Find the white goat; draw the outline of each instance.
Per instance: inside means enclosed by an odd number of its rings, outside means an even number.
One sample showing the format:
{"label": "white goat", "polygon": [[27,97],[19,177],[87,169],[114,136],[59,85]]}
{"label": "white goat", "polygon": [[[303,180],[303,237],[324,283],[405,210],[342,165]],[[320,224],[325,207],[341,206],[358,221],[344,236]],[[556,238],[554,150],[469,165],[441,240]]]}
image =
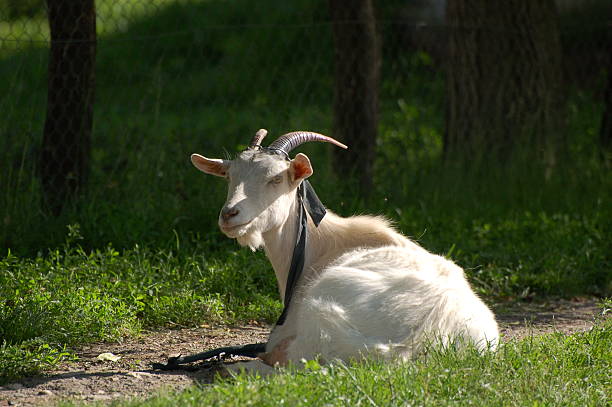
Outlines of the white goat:
{"label": "white goat", "polygon": [[[451,344],[469,342],[483,350],[497,347],[499,334],[494,315],[470,288],[462,269],[449,260],[429,252],[399,233],[383,217],[359,216],[344,218],[328,212],[317,228],[309,217],[307,230],[308,234],[303,273],[292,299],[285,323],[274,328],[260,360],[238,364],[242,368],[267,373],[276,365],[297,364],[303,359],[344,360],[366,356],[388,359],[407,359],[422,349],[425,343]],[[260,130],[247,149],[232,160],[209,159],[197,154],[191,156],[192,163],[203,172],[226,178],[229,183],[227,199],[219,217],[219,226],[223,233],[254,250],[262,246],[274,269],[281,297],[285,297],[285,289],[298,227],[296,219],[301,208],[296,193],[299,185],[314,172],[307,155],[298,153],[293,160],[288,158],[289,151],[305,141],[326,141],[344,147],[340,142],[316,133],[296,132],[282,136],[267,148],[258,146],[266,133]]]}

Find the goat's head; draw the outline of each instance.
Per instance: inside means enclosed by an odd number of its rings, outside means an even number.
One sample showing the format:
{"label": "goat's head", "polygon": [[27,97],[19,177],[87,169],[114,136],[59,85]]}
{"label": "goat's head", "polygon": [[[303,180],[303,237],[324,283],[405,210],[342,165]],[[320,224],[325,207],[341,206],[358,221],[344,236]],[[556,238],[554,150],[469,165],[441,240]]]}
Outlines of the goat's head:
{"label": "goat's head", "polygon": [[307,132],[294,132],[283,135],[266,148],[259,145],[267,133],[263,128],[257,132],[249,147],[232,160],[210,159],[197,154],[192,154],[191,161],[200,171],[227,179],[229,184],[227,199],[219,215],[219,227],[229,238],[236,238],[241,245],[247,245],[254,250],[263,244],[263,233],[279,227],[286,221],[293,205],[297,188],[303,180],[312,175],[313,171],[310,161],[306,155],[299,153],[291,160],[288,155],[290,151],[305,142],[312,141],[329,142],[347,149],[345,145],[329,137],[317,133]]}

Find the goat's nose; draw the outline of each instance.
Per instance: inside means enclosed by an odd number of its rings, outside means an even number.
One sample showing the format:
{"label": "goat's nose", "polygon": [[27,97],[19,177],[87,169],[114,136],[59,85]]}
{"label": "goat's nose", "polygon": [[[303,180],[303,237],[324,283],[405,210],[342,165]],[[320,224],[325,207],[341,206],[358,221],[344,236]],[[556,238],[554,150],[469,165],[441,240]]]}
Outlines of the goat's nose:
{"label": "goat's nose", "polygon": [[227,221],[231,218],[239,214],[239,210],[235,207],[224,207],[221,212],[221,216],[223,220]]}

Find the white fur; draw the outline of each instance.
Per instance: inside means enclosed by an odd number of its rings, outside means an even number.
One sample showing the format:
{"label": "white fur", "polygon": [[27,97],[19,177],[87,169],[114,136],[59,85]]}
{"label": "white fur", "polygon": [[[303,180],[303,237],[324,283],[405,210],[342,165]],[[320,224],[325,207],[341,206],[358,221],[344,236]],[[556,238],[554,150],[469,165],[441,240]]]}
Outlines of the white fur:
{"label": "white fur", "polygon": [[[319,357],[324,361],[336,359],[347,360],[364,356],[405,360],[420,352],[426,343],[436,343],[446,346],[470,343],[482,350],[495,349],[499,339],[498,327],[493,314],[471,289],[462,269],[449,260],[431,253],[397,232],[384,218],[368,216],[342,218],[329,211],[317,229],[309,220],[304,272],[292,301],[286,322],[271,333],[263,360],[269,364],[299,364],[300,360]],[[262,152],[246,151],[219,170],[219,160],[210,160],[211,170],[206,161],[193,162],[200,170],[217,175],[231,174],[225,208],[238,208],[239,214],[228,220],[220,216],[219,225],[226,235],[253,249],[263,247],[275,271],[280,293],[283,299],[295,239],[297,210],[296,188],[303,179],[297,176],[297,165],[278,156]],[[257,362],[232,365],[233,369],[247,368],[261,373],[274,371]],[[300,155],[300,165],[310,164],[306,156]]]}
{"label": "white fur", "polygon": [[318,354],[325,358],[339,358],[344,360],[356,357],[361,353],[371,353],[386,358],[400,357],[405,360],[420,351],[426,342],[438,342],[447,345],[463,340],[468,340],[482,350],[496,345],[498,338],[497,325],[490,311],[471,290],[465,279],[461,269],[446,259],[425,252],[418,256],[402,247],[385,246],[377,249],[359,249],[346,253],[326,268],[305,292],[299,312],[296,339],[289,348],[288,356],[290,360],[308,359]]}

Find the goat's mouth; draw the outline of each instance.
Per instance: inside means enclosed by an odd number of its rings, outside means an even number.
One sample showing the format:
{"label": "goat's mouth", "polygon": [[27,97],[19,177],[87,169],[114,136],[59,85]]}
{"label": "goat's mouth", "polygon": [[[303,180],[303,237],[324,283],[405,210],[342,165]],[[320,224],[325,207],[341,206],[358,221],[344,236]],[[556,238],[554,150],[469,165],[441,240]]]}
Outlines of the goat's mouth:
{"label": "goat's mouth", "polygon": [[222,232],[227,236],[231,238],[234,238],[242,236],[246,233],[249,226],[251,222],[248,222],[236,225],[228,225],[220,223],[219,222],[219,226]]}

